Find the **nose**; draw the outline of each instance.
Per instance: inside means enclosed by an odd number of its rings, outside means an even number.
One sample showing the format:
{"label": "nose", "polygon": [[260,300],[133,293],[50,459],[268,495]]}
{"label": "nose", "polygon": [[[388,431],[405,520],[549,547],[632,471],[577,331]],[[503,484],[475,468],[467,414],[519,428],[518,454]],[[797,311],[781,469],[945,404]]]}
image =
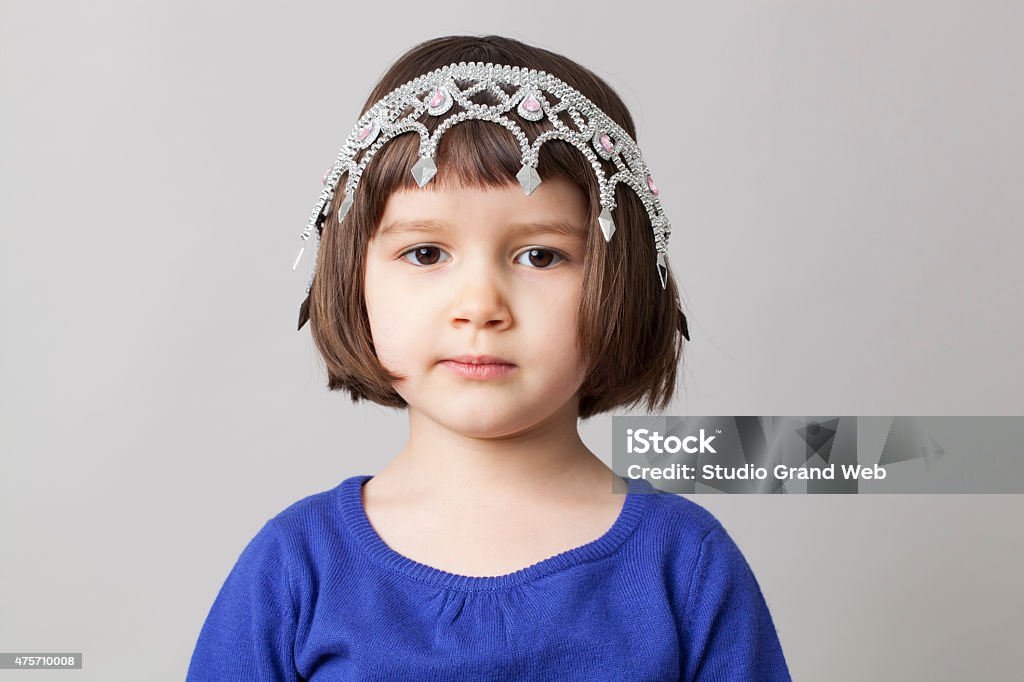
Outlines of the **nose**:
{"label": "nose", "polygon": [[451,311],[451,323],[455,326],[462,326],[468,324],[482,328],[503,329],[511,325],[511,314],[505,281],[499,265],[486,263],[481,259],[467,259],[454,277],[456,289]]}

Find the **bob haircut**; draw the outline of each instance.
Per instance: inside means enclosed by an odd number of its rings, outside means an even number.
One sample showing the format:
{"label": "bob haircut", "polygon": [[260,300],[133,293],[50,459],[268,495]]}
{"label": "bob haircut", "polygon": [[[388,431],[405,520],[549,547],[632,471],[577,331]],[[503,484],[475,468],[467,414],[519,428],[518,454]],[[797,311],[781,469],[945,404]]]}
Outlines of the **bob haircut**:
{"label": "bob haircut", "polygon": [[[542,180],[562,175],[582,189],[589,203],[588,234],[585,250],[577,341],[587,372],[578,393],[580,419],[646,401],[646,410],[663,410],[673,398],[685,326],[673,275],[663,290],[655,268],[656,252],[647,210],[632,189],[620,183],[616,189],[615,236],[607,243],[597,226],[600,209],[598,184],[588,160],[570,143],[553,138],[542,146],[537,170]],[[336,192],[323,226],[308,314],[314,343],[326,362],[329,390],[348,390],[354,403],[365,399],[394,409],[408,406],[392,385],[401,379],[382,366],[376,355],[365,304],[364,277],[366,246],[375,234],[389,196],[396,190],[418,189],[410,170],[418,159],[419,135],[402,133],[385,144],[363,171],[354,204],[339,226],[336,212],[343,192]],[[368,98],[360,115],[392,90],[429,71],[460,61],[515,65],[549,72],[582,92],[636,140],[635,123],[623,102],[607,83],[587,69],[564,56],[502,36],[443,36],[415,45],[389,68]],[[514,184],[521,165],[521,150],[511,131],[489,121],[466,120],[445,131],[435,155],[438,172],[431,182],[446,188],[469,187],[487,189]],[[552,125],[544,121],[517,121],[531,141]],[[480,104],[496,104],[492,93],[482,92],[471,99]],[[432,134],[441,119],[426,116],[421,120]],[[560,118],[574,130],[579,130],[563,111]],[[612,164],[601,159],[608,176],[616,170]]]}

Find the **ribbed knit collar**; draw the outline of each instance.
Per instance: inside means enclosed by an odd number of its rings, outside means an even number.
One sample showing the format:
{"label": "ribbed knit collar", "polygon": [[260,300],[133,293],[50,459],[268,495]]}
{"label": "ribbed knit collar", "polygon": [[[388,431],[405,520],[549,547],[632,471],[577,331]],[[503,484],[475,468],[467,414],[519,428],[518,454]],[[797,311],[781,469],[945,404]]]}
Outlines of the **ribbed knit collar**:
{"label": "ribbed knit collar", "polygon": [[372,526],[366,514],[362,498],[362,487],[373,475],[359,475],[344,479],[337,489],[341,513],[348,533],[371,558],[386,568],[397,571],[419,581],[448,588],[468,591],[501,590],[608,555],[620,547],[637,525],[647,507],[650,495],[659,492],[644,479],[623,479],[628,485],[624,504],[612,527],[598,538],[588,543],[563,552],[511,573],[497,576],[469,576],[452,573],[417,562],[397,552],[387,545]]}

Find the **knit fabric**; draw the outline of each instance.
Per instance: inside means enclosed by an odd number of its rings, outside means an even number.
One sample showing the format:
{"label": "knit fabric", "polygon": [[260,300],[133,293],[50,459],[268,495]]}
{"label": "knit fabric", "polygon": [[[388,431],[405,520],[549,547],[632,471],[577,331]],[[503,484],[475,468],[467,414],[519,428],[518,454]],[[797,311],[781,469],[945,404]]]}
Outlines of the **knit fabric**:
{"label": "knit fabric", "polygon": [[748,563],[726,530],[708,510],[684,497],[656,490],[647,481],[629,478],[625,503],[612,527],[598,539],[509,574],[487,577],[457,575],[414,561],[389,548],[371,526],[362,502],[361,487],[371,475],[347,477],[338,487],[303,498],[267,521],[243,550],[216,597],[198,637],[187,675],[187,681],[326,680],[670,680],[766,682],[791,679],[769,609]]}

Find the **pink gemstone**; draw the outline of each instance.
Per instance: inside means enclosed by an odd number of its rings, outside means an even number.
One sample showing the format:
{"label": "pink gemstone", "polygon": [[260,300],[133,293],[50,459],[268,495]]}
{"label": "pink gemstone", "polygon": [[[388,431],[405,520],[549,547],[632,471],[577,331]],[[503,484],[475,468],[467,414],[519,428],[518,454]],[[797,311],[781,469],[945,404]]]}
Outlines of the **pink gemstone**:
{"label": "pink gemstone", "polygon": [[360,132],[357,139],[361,142],[369,135],[372,129],[373,124],[371,122],[364,127]]}
{"label": "pink gemstone", "polygon": [[659,190],[652,177],[649,173],[646,177],[647,184],[652,194],[656,196],[659,195]]}
{"label": "pink gemstone", "polygon": [[540,110],[541,106],[539,101],[532,95],[529,95],[524,101],[524,109],[531,112],[535,112]]}
{"label": "pink gemstone", "polygon": [[433,95],[429,101],[429,105],[431,108],[435,108],[442,104],[444,100],[444,93],[439,89],[434,91]]}
{"label": "pink gemstone", "polygon": [[607,134],[602,133],[599,139],[600,143],[605,150],[610,153],[614,151],[614,146],[610,138]]}
{"label": "pink gemstone", "polygon": [[324,172],[321,179],[321,183],[324,184],[326,183],[328,175],[329,175],[332,169],[332,167],[328,167]]}

